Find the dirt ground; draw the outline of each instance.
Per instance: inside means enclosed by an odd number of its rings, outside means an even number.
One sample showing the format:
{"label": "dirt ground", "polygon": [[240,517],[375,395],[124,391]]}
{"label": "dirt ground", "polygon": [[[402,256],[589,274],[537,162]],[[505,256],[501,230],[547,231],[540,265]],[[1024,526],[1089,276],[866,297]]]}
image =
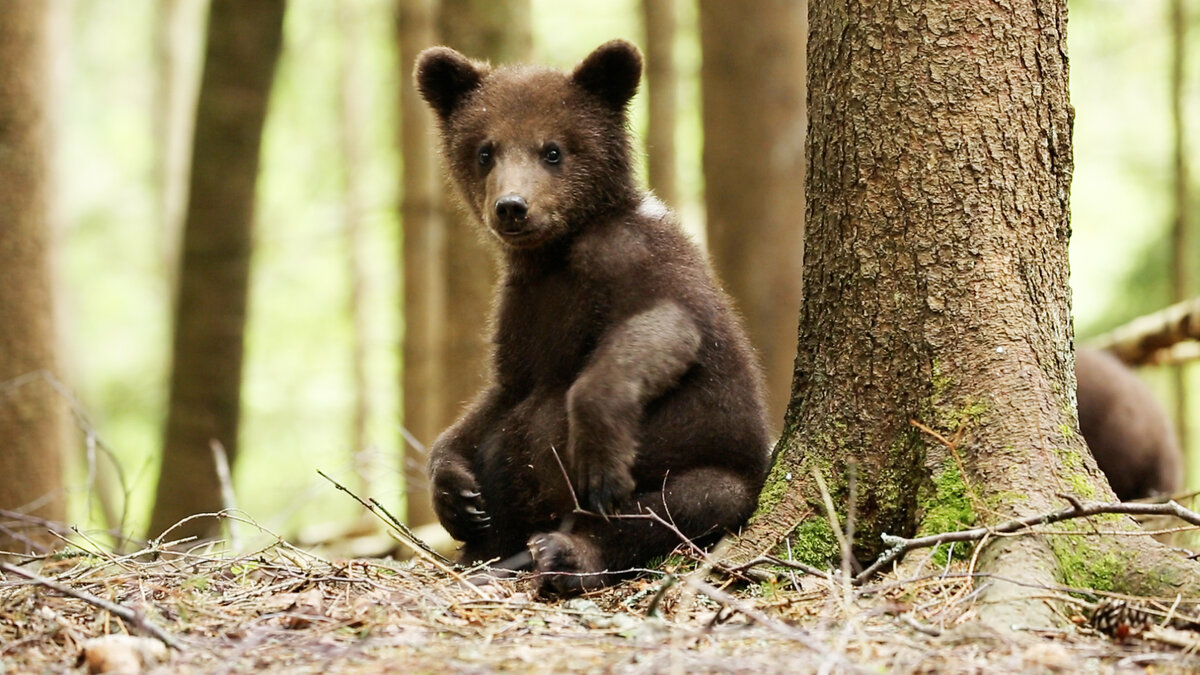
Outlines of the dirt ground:
{"label": "dirt ground", "polygon": [[[123,557],[81,549],[5,567],[0,578],[0,674],[105,672],[196,673],[405,673],[480,672],[745,673],[1200,672],[1200,634],[1160,627],[1118,642],[1092,631],[1082,616],[1064,617],[1061,631],[991,630],[976,620],[978,587],[987,580],[967,574],[963,563],[934,570],[930,564],[911,564],[860,588],[840,584],[835,577],[785,573],[772,583],[751,583],[698,571],[696,562],[674,558],[658,570],[581,599],[537,599],[527,578],[478,587],[433,559],[400,563],[377,559],[328,561],[281,542],[250,555],[220,555],[208,549],[159,556],[145,551]],[[1068,597],[1063,589],[1046,589],[1047,599]],[[1078,595],[1067,607],[1084,607],[1088,598]]]}

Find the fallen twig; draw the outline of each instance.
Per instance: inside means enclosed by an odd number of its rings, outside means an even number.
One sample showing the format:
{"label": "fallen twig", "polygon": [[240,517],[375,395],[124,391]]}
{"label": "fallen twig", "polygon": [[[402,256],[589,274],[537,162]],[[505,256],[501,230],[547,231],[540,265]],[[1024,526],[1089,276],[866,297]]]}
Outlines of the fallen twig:
{"label": "fallen twig", "polygon": [[368,502],[320,470],[316,470],[318,474],[332,484],[339,490],[347,494],[380,520],[400,533],[395,539],[409,548],[422,557],[432,558],[439,567],[454,564],[449,560],[441,555],[412,532],[412,530],[402,523],[373,498]]}
{"label": "fallen twig", "polygon": [[[210,448],[213,455],[222,501],[223,511],[232,513],[237,510],[236,500],[227,453],[225,448],[219,440],[211,439]],[[231,549],[235,551],[241,550],[241,542],[240,529],[234,520],[225,519]]]}
{"label": "fallen twig", "polygon": [[950,532],[910,539],[884,534],[882,538],[891,548],[854,578],[855,583],[861,584],[887,565],[903,557],[907,552],[943,543],[975,541],[989,535],[1006,534],[1028,529],[1036,525],[1044,525],[1072,519],[1110,513],[1134,515],[1166,515],[1175,517],[1195,525],[1200,525],[1200,514],[1171,501],[1164,504],[1152,504],[1128,502],[1084,504],[1072,495],[1057,495],[1070,503],[1069,507],[1053,513],[1037,515],[1008,521],[997,525]]}
{"label": "fallen twig", "polygon": [[146,619],[141,613],[134,609],[64,585],[0,560],[0,570],[22,577],[47,588],[83,601],[119,617],[129,624],[151,635],[169,647],[179,650],[183,649],[184,645],[164,630]]}
{"label": "fallen twig", "polygon": [[740,575],[757,566],[767,564],[774,565],[803,572],[814,576],[823,577],[828,576],[828,571],[796,561],[783,559],[772,555],[763,555],[735,567],[724,569],[731,574]]}
{"label": "fallen twig", "polygon": [[348,494],[371,513],[393,527],[388,533],[394,540],[410,548],[414,554],[448,575],[480,597],[486,599],[490,597],[476,585],[461,574],[452,569],[453,563],[437,553],[415,535],[412,531],[397,520],[389,512],[385,518],[379,511],[383,509],[373,500],[369,503],[318,469],[317,473],[330,482],[338,489]]}
{"label": "fallen twig", "polygon": [[760,625],[783,637],[794,641],[828,659],[832,659],[840,666],[853,672],[866,672],[840,655],[834,654],[824,645],[814,639],[807,633],[772,617],[735,597],[691,576],[683,578],[683,582],[693,589],[723,606],[738,612]]}

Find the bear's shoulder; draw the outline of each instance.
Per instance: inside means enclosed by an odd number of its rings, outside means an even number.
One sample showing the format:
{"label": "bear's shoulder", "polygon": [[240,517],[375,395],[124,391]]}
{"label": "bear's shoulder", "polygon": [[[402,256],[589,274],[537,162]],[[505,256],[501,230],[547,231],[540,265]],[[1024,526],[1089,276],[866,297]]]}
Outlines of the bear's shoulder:
{"label": "bear's shoulder", "polygon": [[572,253],[572,266],[586,277],[628,279],[664,271],[668,269],[681,271],[703,264],[698,249],[682,230],[674,213],[652,194],[645,194],[636,207],[584,232],[576,241]]}

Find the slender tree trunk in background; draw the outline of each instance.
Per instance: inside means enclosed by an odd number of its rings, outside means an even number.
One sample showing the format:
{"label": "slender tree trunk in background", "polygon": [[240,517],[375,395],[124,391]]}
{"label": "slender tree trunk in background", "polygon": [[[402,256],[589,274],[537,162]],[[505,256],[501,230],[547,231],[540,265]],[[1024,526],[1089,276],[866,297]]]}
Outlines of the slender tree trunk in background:
{"label": "slender tree trunk in background", "polygon": [[152,121],[156,143],[154,179],[157,202],[156,206],[163,265],[170,279],[177,271],[179,242],[187,196],[189,169],[188,161],[191,147],[199,71],[200,41],[203,37],[203,22],[207,12],[208,0],[157,0],[154,40],[156,77]]}
{"label": "slender tree trunk in background", "polygon": [[678,87],[674,53],[674,43],[676,28],[676,13],[675,0],[642,0],[642,5],[645,33],[646,81],[648,93],[648,107],[649,119],[646,143],[648,158],[648,181],[650,189],[662,200],[673,207],[678,207],[675,139]]}
{"label": "slender tree trunk in background", "polygon": [[[173,366],[162,463],[149,533],[154,537],[190,514],[220,510],[222,501],[211,445],[214,440],[224,446],[231,463],[236,459],[243,349],[257,171],[262,133],[276,61],[281,50],[284,0],[214,0],[210,11],[205,59],[198,104],[188,206],[183,237],[174,329]],[[172,538],[213,535],[217,530],[217,521],[198,519],[172,531]]]}
{"label": "slender tree trunk in background", "polygon": [[431,0],[397,0],[400,91],[400,140],[402,165],[400,214],[402,227],[403,315],[401,383],[402,399],[402,423],[407,434],[402,446],[406,503],[406,520],[412,527],[436,522],[429,494],[425,450],[446,423],[444,345],[448,309],[446,303],[445,231],[440,206],[440,180],[435,157],[430,114],[416,90],[412,75],[416,54],[434,43],[434,9]]}
{"label": "slender tree trunk in background", "polygon": [[[464,212],[451,188],[443,180],[446,233],[446,261],[447,305],[444,360],[445,392],[442,429],[455,419],[464,403],[473,397],[485,384],[490,347],[487,326],[497,271],[490,247],[482,243],[485,239],[477,224]],[[439,39],[443,43],[475,59],[486,59],[496,63],[528,61],[532,49],[530,0],[441,0],[438,18]],[[421,441],[431,444],[433,437]]]}
{"label": "slender tree trunk in background", "polygon": [[339,143],[341,147],[343,178],[343,234],[347,255],[347,272],[350,282],[347,310],[352,326],[350,361],[354,393],[350,438],[354,468],[363,492],[369,495],[374,464],[367,431],[371,409],[369,380],[367,374],[367,338],[366,317],[368,292],[365,271],[366,243],[362,226],[365,210],[363,177],[360,169],[365,163],[364,143],[361,131],[367,124],[364,97],[366,91],[360,77],[364,70],[362,45],[364,40],[362,3],[358,0],[339,0],[338,17],[340,33]]}
{"label": "slender tree trunk in background", "polygon": [[804,185],[806,3],[789,0],[766,0],[750,3],[701,0],[699,7],[702,65],[705,197],[709,248],[719,275],[744,316],[750,336],[760,354],[767,377],[769,411],[776,432],[789,399],[796,346],[795,316],[800,306],[803,279],[804,215]]}
{"label": "slender tree trunk in background", "polygon": [[[426,448],[456,417],[462,405],[484,385],[489,348],[486,327],[496,270],[488,250],[481,244],[477,228],[460,209],[436,162],[432,160],[431,117],[414,89],[411,72],[417,52],[435,43],[447,44],[471,56],[502,61],[526,58],[531,44],[529,0],[443,0],[435,7],[426,2],[400,2],[402,78],[402,158],[405,168],[402,213],[405,240],[404,423],[407,432],[405,466],[408,520],[412,526],[436,522],[429,499],[425,456],[416,445]],[[436,36],[426,24],[435,15]]]}
{"label": "slender tree trunk in background", "polygon": [[429,497],[424,449],[455,419],[462,405],[484,385],[489,348],[486,328],[496,271],[494,263],[473,222],[463,213],[433,158],[432,121],[413,84],[411,74],[417,52],[439,42],[453,47],[473,57],[501,61],[526,60],[532,44],[529,0],[443,0],[436,6],[427,0],[400,0],[397,7],[401,66],[401,138],[403,170],[401,214],[404,237],[404,324],[402,382],[405,432],[405,469],[407,522],[413,526],[436,522]]}
{"label": "slender tree trunk in background", "polygon": [[[1184,84],[1187,59],[1187,35],[1188,19],[1183,0],[1170,0],[1170,21],[1172,33],[1172,50],[1170,80],[1170,98],[1173,138],[1174,222],[1172,228],[1172,302],[1177,303],[1186,300],[1191,294],[1191,266],[1195,264],[1195,254],[1191,244],[1190,223],[1189,169],[1187,159],[1187,145]],[[1187,388],[1187,364],[1180,364],[1173,368],[1176,432],[1188,467],[1195,460],[1190,457],[1189,400]],[[1184,476],[1191,475],[1186,468]]]}
{"label": "slender tree trunk in background", "polygon": [[[890,5],[814,3],[810,14],[809,71],[810,109],[806,275],[794,388],[775,462],[756,515],[727,555],[735,560],[782,548],[782,541],[813,563],[838,554],[811,472],[820,471],[844,522],[851,462],[857,466],[856,555],[867,561],[882,550],[881,533],[904,535],[1057,510],[1065,505],[1056,492],[1105,501],[1114,497],[1078,434],[1075,410],[1068,260],[1071,114],[1067,86],[1065,0],[1027,0],[1004,7],[980,1],[924,0],[898,11]],[[1048,625],[1058,620],[1039,596],[1056,584],[1127,591],[1197,594],[1197,566],[1150,540],[1131,537],[1092,537],[1089,523],[1068,523],[1055,529],[1087,534],[993,539],[983,546],[977,570],[995,575],[980,595],[981,617],[1000,625]],[[955,453],[913,425],[912,419],[952,440]],[[1103,529],[1135,527],[1125,518]]]}
{"label": "slender tree trunk in background", "polygon": [[[59,376],[53,347],[56,343],[50,266],[51,240],[48,219],[49,137],[46,106],[47,56],[46,52],[47,4],[40,2],[6,3],[0,13],[0,271],[0,318],[0,496],[0,508],[60,522],[65,514],[60,461],[64,443],[65,401],[52,384]],[[32,552],[53,541],[42,531],[0,518],[0,551]]]}

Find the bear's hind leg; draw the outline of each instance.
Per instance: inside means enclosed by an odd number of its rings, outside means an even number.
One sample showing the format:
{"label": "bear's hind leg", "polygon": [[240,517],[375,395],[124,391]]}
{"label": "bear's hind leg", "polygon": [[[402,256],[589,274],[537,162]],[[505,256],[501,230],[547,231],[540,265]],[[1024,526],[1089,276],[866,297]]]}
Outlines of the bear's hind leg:
{"label": "bear's hind leg", "polygon": [[564,526],[558,531],[534,535],[528,542],[541,591],[566,595],[599,588],[637,571],[654,557],[666,555],[682,542],[680,534],[697,544],[706,545],[740,526],[754,510],[758,488],[744,476],[729,470],[713,467],[699,467],[668,478],[663,490],[635,494],[632,505],[609,517],[580,512],[564,519]]}

